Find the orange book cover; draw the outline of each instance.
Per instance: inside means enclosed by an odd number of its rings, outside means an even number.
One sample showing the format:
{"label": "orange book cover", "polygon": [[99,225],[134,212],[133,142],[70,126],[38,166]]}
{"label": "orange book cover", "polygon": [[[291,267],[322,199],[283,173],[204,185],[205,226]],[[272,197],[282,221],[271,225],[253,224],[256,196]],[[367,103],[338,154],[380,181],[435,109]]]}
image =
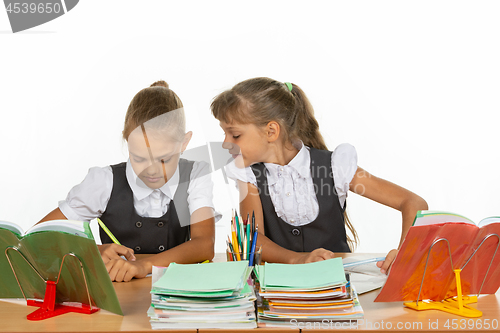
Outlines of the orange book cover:
{"label": "orange book cover", "polygon": [[[453,269],[464,267],[461,273],[462,289],[463,295],[476,295],[481,289],[481,294],[491,294],[496,292],[500,285],[500,251],[496,251],[500,240],[500,217],[493,217],[484,219],[477,225],[470,220],[462,216],[450,213],[426,211],[422,211],[417,214],[416,218],[405,239],[391,268],[386,282],[375,301],[379,302],[408,301],[423,300],[427,299],[437,301],[457,295],[455,277]],[[427,269],[424,276],[424,269],[428,259]],[[450,251],[453,264],[452,268],[449,255]],[[435,242],[429,255],[429,248]],[[480,249],[472,256],[478,247]],[[420,298],[418,296],[421,285]]]}

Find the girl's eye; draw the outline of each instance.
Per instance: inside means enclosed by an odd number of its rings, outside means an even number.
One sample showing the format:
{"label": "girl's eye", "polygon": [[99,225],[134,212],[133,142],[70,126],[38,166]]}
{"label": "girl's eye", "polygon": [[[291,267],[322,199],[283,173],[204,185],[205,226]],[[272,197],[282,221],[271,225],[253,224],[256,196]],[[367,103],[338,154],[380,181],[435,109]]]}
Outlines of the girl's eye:
{"label": "girl's eye", "polygon": [[144,159],[135,159],[133,160],[137,163],[141,163],[145,161]]}
{"label": "girl's eye", "polygon": [[235,139],[237,139],[241,136],[239,135],[233,135],[234,140]]}
{"label": "girl's eye", "polygon": [[168,163],[171,159],[170,157],[168,160],[163,160],[162,158],[161,162],[164,164]]}

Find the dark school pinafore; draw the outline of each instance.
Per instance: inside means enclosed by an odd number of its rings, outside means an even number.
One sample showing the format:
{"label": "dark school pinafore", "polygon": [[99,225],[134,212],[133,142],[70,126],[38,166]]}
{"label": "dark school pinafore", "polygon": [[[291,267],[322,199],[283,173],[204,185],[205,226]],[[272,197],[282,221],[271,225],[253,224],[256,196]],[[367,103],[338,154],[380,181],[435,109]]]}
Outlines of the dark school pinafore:
{"label": "dark school pinafore", "polygon": [[350,252],[346,238],[344,211],[346,204],[342,209],[337,195],[332,174],[331,161],[331,151],[321,150],[310,148],[311,170],[314,187],[319,206],[319,213],[315,220],[303,226],[293,226],[284,221],[277,215],[269,193],[265,166],[262,162],[251,166],[256,178],[263,210],[265,235],[275,243],[287,249],[298,252],[310,252],[318,248],[324,248],[333,252]]}
{"label": "dark school pinafore", "polygon": [[[183,159],[179,159],[179,183],[173,199],[170,203],[167,211],[163,216],[155,218],[139,216],[135,211],[133,194],[126,177],[126,162],[111,166],[113,173],[113,186],[110,198],[105,211],[100,218],[122,245],[133,249],[135,253],[156,254],[172,248],[190,239],[189,225],[190,217],[187,200],[187,191],[194,162]],[[102,244],[112,243],[110,237],[99,227]]]}

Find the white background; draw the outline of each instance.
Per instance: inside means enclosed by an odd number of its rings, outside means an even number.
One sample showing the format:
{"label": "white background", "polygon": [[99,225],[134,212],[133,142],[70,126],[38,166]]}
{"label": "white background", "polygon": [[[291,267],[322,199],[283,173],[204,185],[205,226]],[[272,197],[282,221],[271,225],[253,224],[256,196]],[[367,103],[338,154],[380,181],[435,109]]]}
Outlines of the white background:
{"label": "white background", "polygon": [[[90,167],[113,164],[127,159],[126,146],[120,138],[127,105],[135,93],[159,79],[166,80],[183,101],[188,119],[188,129],[195,133],[190,147],[223,139],[222,131],[210,113],[209,104],[214,96],[244,79],[262,75],[295,83],[305,90],[313,105],[324,136],[331,150],[344,141],[356,146],[360,166],[372,173],[409,189],[425,198],[431,209],[453,211],[477,221],[487,216],[500,214],[498,114],[500,107],[500,1],[488,1],[281,1],[224,2],[216,1],[107,1],[85,0],[65,15],[53,21],[21,33],[12,34],[6,12],[0,8],[0,219],[16,222],[27,229],[55,207],[73,186],[81,182]],[[348,200],[349,214],[361,238],[358,252],[384,252],[398,245],[401,227],[399,212],[350,193]],[[237,206],[237,197],[233,188],[217,185],[216,206],[225,215],[217,226],[217,251],[223,251],[229,224],[230,209]],[[221,183],[221,174],[215,174],[215,181]]]}

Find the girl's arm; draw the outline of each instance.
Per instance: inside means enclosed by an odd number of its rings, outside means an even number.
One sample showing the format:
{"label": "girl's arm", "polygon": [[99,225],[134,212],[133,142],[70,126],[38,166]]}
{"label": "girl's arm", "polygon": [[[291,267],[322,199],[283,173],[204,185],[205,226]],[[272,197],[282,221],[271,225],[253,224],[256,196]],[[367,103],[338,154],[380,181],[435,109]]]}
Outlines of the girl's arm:
{"label": "girl's arm", "polygon": [[[134,251],[127,247],[112,243],[110,244],[97,245],[98,249],[105,264],[111,260],[116,259],[122,259],[121,256],[123,256],[129,260],[135,260]],[[37,224],[53,220],[67,220],[67,217],[61,212],[60,208],[56,208],[39,221]]]}
{"label": "girl's arm", "polygon": [[190,228],[191,238],[189,241],[163,252],[143,259],[139,259],[135,261],[115,260],[109,261],[106,265],[107,269],[112,281],[129,281],[133,278],[142,278],[152,272],[152,265],[165,267],[174,262],[181,264],[195,263],[213,259],[214,255],[215,229],[215,222],[213,209],[209,207],[204,207],[195,211],[191,216],[191,224]]}
{"label": "girl's arm", "polygon": [[257,247],[262,246],[262,261],[277,263],[286,263],[293,264],[311,262],[334,258],[334,253],[330,251],[321,248],[310,252],[296,252],[283,248],[265,236],[263,214],[261,202],[259,195],[258,189],[255,185],[238,180],[238,186],[240,194],[240,208],[241,216],[245,216],[255,214],[255,219],[259,232],[257,240]]}
{"label": "girl's arm", "polygon": [[[350,184],[350,190],[358,194],[375,201],[398,210],[402,213],[402,231],[398,249],[402,244],[407,233],[413,222],[418,210],[428,210],[428,205],[424,199],[412,192],[386,180],[373,176],[362,168],[358,167],[356,172]],[[384,274],[391,265],[397,254],[397,250],[391,250],[386,257],[386,260],[379,266]]]}
{"label": "girl's arm", "polygon": [[49,213],[36,224],[41,223],[46,221],[57,220],[64,220],[68,219],[66,217],[58,207]]}

